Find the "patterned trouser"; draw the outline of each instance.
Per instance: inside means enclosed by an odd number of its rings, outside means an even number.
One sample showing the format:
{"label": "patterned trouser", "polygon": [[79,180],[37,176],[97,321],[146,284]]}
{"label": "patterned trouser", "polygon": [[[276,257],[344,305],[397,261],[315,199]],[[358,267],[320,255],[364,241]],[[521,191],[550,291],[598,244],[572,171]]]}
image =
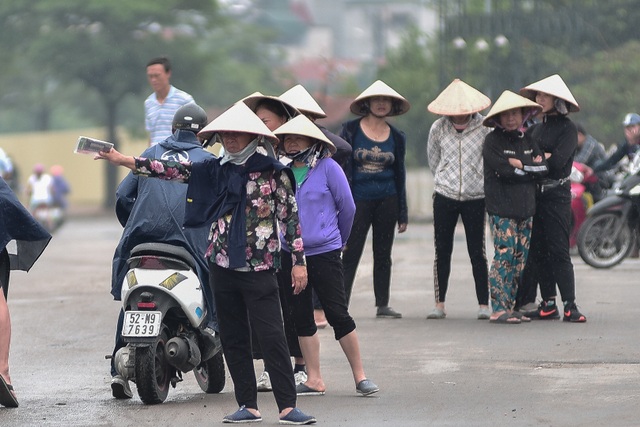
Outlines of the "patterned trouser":
{"label": "patterned trouser", "polygon": [[489,215],[489,222],[494,242],[494,254],[489,273],[490,292],[492,308],[494,312],[513,310],[517,291],[528,254],[532,227],[532,217],[522,220],[506,218],[495,215]]}

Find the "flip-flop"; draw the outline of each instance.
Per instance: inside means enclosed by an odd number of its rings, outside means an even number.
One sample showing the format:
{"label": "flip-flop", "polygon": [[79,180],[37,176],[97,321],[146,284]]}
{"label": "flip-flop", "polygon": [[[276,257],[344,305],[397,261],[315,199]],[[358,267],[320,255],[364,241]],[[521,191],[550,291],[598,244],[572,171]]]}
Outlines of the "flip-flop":
{"label": "flip-flop", "polygon": [[296,386],[296,394],[299,395],[324,395],[326,391],[322,391],[311,388],[307,386],[303,383],[301,383]]}
{"label": "flip-flop", "polygon": [[13,386],[7,383],[4,378],[0,374],[0,405],[10,408],[15,408],[19,406],[17,399],[13,392],[14,390]]}
{"label": "flip-flop", "polygon": [[526,316],[521,312],[517,311],[513,311],[515,312],[512,312],[513,316],[519,319],[524,323],[531,322],[531,318],[530,318]]}
{"label": "flip-flop", "polygon": [[497,318],[493,319],[490,319],[490,323],[509,324],[519,324],[521,323],[521,319],[516,316],[512,313],[505,312]]}

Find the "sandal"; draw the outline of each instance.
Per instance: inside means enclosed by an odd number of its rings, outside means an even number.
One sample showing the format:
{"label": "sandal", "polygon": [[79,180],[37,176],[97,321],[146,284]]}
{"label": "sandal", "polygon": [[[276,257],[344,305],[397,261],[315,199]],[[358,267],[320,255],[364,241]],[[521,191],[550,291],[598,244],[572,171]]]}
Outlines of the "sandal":
{"label": "sandal", "polygon": [[0,374],[0,405],[10,408],[17,408],[19,405],[17,399],[15,395],[13,386],[7,383],[4,378]]}
{"label": "sandal", "polygon": [[521,312],[517,311],[513,311],[515,312],[512,312],[513,316],[521,320],[521,322],[526,323],[531,322],[531,318],[530,318],[526,316]]}
{"label": "sandal", "polygon": [[511,324],[519,324],[521,323],[521,319],[514,315],[514,313],[504,312],[503,314],[498,317],[494,319],[490,319],[490,323]]}

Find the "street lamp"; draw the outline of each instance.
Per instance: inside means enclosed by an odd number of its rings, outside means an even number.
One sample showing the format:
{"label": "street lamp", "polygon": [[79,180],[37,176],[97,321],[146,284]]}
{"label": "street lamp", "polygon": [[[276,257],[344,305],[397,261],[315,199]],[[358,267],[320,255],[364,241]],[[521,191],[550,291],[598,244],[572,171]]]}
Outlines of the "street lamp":
{"label": "street lamp", "polygon": [[463,73],[465,72],[464,61],[464,51],[466,48],[467,44],[464,38],[459,36],[454,38],[452,42],[454,50],[457,52],[456,57],[456,73],[459,78],[463,78]]}

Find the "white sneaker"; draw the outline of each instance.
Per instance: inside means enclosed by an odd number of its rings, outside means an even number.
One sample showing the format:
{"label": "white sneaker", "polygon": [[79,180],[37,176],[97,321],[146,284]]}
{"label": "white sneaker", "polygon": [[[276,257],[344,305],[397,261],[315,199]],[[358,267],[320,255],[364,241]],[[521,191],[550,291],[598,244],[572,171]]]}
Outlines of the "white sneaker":
{"label": "white sneaker", "polygon": [[492,312],[490,308],[488,307],[480,307],[477,315],[477,319],[483,320],[490,319],[490,316]]}
{"label": "white sneaker", "polygon": [[272,387],[269,375],[267,371],[263,371],[263,372],[260,376],[257,381],[257,391],[260,392],[267,392],[272,391]]}
{"label": "white sneaker", "polygon": [[306,382],[308,378],[306,372],[302,371],[299,371],[294,374],[294,378],[296,386],[299,384],[305,383]]}

